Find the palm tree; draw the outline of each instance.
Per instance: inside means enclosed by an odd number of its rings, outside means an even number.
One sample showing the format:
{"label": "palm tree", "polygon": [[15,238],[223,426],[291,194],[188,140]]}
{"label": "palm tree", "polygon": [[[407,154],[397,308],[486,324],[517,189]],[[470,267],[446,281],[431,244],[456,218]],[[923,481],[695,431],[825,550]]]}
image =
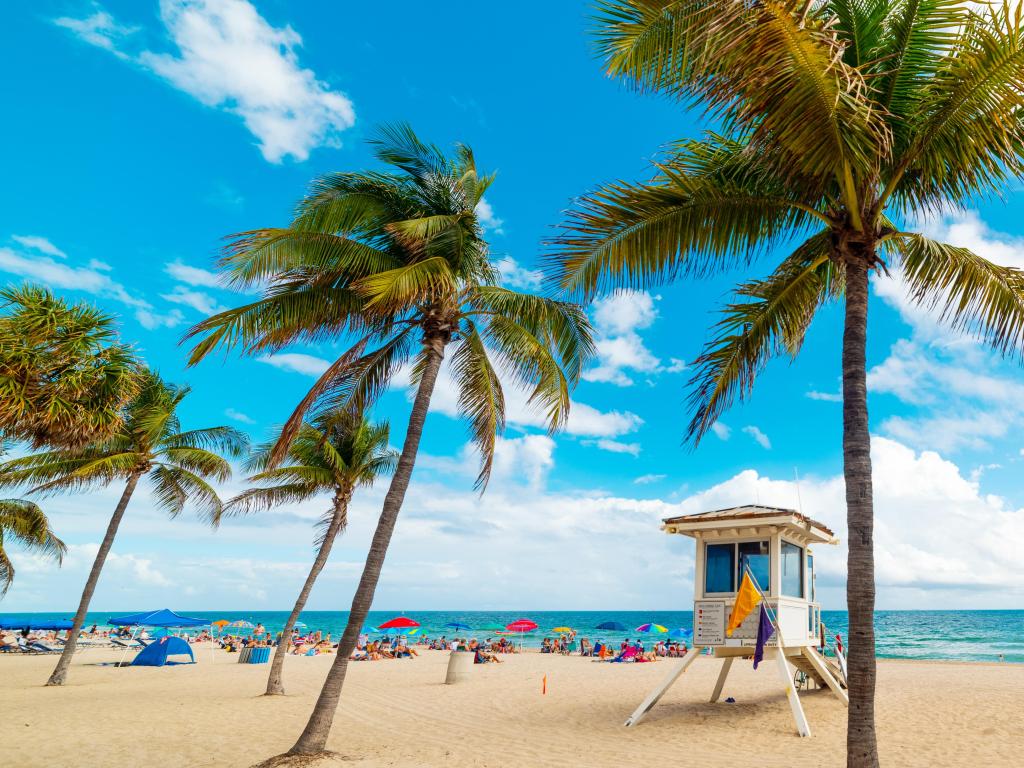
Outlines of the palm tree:
{"label": "palm tree", "polygon": [[68,641],[47,685],[63,685],[101,571],[129,502],[140,480],[147,476],[154,491],[155,503],[175,518],[190,501],[211,523],[221,513],[222,503],[208,479],[223,481],[231,476],[230,464],[216,452],[233,457],[242,456],[247,446],[247,437],[227,426],[181,432],[177,410],[190,388],[167,384],[154,373],[146,373],[138,395],[128,405],[118,431],[109,437],[81,448],[42,452],[11,460],[0,465],[0,486],[29,485],[36,494],[75,491],[119,481],[125,482],[124,490],[111,518],[84,588]]}
{"label": "palm tree", "polygon": [[393,471],[398,453],[388,448],[389,428],[388,423],[373,424],[361,415],[344,414],[327,415],[314,424],[303,424],[288,451],[288,464],[274,468],[268,466],[273,444],[263,445],[248,462],[247,469],[259,471],[247,479],[252,483],[267,483],[262,487],[248,489],[224,505],[222,516],[259,511],[284,503],[301,503],[323,493],[332,493],[331,506],[319,522],[318,550],[313,564],[284,627],[270,667],[266,695],[284,695],[282,672],[294,627],[306,604],[315,581],[326,564],[335,538],[346,529],[348,509],[355,489],[360,486],[369,487],[380,477]]}
{"label": "palm tree", "polygon": [[1001,352],[1020,350],[1024,331],[1024,275],[967,251],[913,232],[915,217],[998,191],[1005,180],[1024,171],[1022,113],[1024,106],[1024,30],[1020,8],[1006,3],[978,5],[947,0],[764,0],[754,3],[729,0],[599,0],[596,36],[609,73],[638,87],[704,106],[721,131],[675,144],[648,183],[609,183],[576,203],[555,243],[550,261],[559,287],[586,298],[608,289],[650,287],[678,277],[696,277],[748,265],[784,246],[800,243],[769,275],[744,282],[716,326],[717,334],[698,358],[688,435],[695,445],[737,395],[745,398],[766,361],[780,353],[796,354],[818,307],[845,299],[845,327],[842,347],[843,449],[848,519],[849,700],[848,766],[877,766],[875,726],[873,511],[865,365],[869,273],[898,267],[916,303],[939,310],[946,322],[984,338]]}
{"label": "palm tree", "polygon": [[451,348],[451,372],[459,393],[459,409],[469,419],[471,438],[482,456],[478,487],[485,487],[492,467],[496,436],[504,427],[504,396],[494,360],[520,385],[531,388],[530,400],[554,430],[568,417],[569,392],[592,351],[590,328],[583,311],[575,305],[501,288],[475,211],[493,177],[478,175],[472,151],[460,144],[451,158],[436,146],[423,143],[406,125],[383,128],[373,142],[377,157],[393,169],[387,172],[335,173],[318,179],[288,228],[246,232],[234,239],[221,263],[231,281],[240,286],[269,284],[257,302],[211,317],[189,332],[205,336],[192,353],[193,364],[218,347],[240,346],[248,353],[272,352],[296,341],[315,342],[346,335],[355,341],[321,376],[286,423],[268,464],[280,462],[309,409],[364,409],[391,384],[399,370],[408,370],[416,392],[402,449],[383,507],[334,663],[306,728],[289,754],[323,753],[345,677],[348,660],[369,610],[394,527],[410,481],[431,398],[446,353]]}
{"label": "palm tree", "polygon": [[37,505],[29,501],[8,499],[0,501],[0,597],[4,596],[14,580],[15,570],[5,550],[6,539],[15,541],[28,549],[48,556],[61,563],[67,548],[64,542],[55,535],[45,515]]}
{"label": "palm tree", "polygon": [[35,446],[80,447],[87,442],[111,435],[119,426],[123,407],[138,390],[137,361],[132,349],[120,343],[110,317],[83,303],[70,304],[43,287],[27,285],[0,290],[0,393],[0,435],[7,439],[28,441]]}

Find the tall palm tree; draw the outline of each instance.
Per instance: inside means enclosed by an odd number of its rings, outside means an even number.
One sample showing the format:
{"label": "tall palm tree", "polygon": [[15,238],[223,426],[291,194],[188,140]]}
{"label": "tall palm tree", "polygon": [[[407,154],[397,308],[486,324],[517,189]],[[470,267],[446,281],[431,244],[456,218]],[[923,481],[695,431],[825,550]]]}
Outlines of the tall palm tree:
{"label": "tall palm tree", "polygon": [[26,285],[0,289],[0,437],[13,440],[25,440],[36,446],[80,447],[87,442],[108,436],[118,429],[123,407],[138,390],[138,363],[133,350],[119,341],[111,318],[85,303],[70,304],[42,286]]}
{"label": "tall palm tree", "polygon": [[452,157],[422,141],[405,125],[383,128],[373,142],[377,157],[392,170],[333,174],[318,179],[289,227],[243,233],[230,246],[221,264],[232,282],[245,286],[269,284],[258,302],[208,318],[189,333],[205,336],[191,355],[194,363],[216,348],[241,346],[248,353],[272,352],[296,341],[320,341],[345,335],[354,342],[320,377],[289,419],[269,459],[271,467],[281,460],[309,409],[366,409],[402,370],[408,370],[416,392],[402,449],[383,507],[335,660],[308,724],[290,754],[311,754],[323,752],[345,678],[348,660],[369,610],[395,524],[410,481],[431,398],[446,353],[451,350],[450,369],[459,393],[459,408],[469,421],[471,437],[482,457],[478,486],[484,488],[492,467],[496,435],[505,427],[504,399],[495,361],[520,385],[531,388],[530,402],[543,413],[552,430],[563,424],[568,415],[570,390],[594,347],[585,313],[576,305],[500,288],[476,210],[493,177],[478,175],[472,151],[460,144]]}
{"label": "tall palm tree", "polygon": [[50,557],[61,563],[67,548],[64,542],[55,535],[43,511],[34,503],[24,500],[0,500],[0,597],[4,596],[14,580],[15,570],[5,550],[5,543],[13,541],[30,550]]}
{"label": "tall palm tree", "polygon": [[387,422],[375,424],[358,414],[326,414],[314,424],[303,424],[289,450],[286,465],[271,468],[268,461],[274,444],[263,445],[248,462],[247,469],[258,471],[248,481],[266,485],[244,491],[224,506],[222,516],[252,513],[285,503],[301,503],[326,492],[332,495],[331,506],[318,523],[317,554],[283,630],[270,667],[266,695],[283,695],[283,663],[289,647],[294,627],[307,602],[315,581],[326,564],[335,539],[347,526],[348,508],[356,488],[372,486],[377,479],[393,471],[398,453],[388,447],[389,429]]}
{"label": "tall palm tree", "polygon": [[211,523],[221,513],[222,502],[208,480],[225,481],[231,476],[230,464],[218,452],[234,457],[242,456],[247,446],[247,439],[242,433],[225,426],[181,432],[177,408],[190,391],[188,387],[166,384],[156,373],[146,373],[138,395],[128,405],[118,431],[109,437],[81,448],[36,453],[0,464],[0,486],[29,485],[34,493],[47,494],[107,485],[116,481],[125,482],[124,489],[112,516],[86,582],[67,643],[47,685],[63,685],[100,574],[130,500],[140,480],[148,477],[154,493],[154,502],[174,518],[191,502]]}
{"label": "tall palm tree", "polygon": [[999,351],[1021,350],[1024,333],[1024,277],[1019,271],[992,263],[966,249],[938,242],[912,230],[915,217],[998,191],[1005,180],[1024,171],[1024,28],[1019,5],[1000,3],[981,5],[943,0],[599,0],[596,37],[609,74],[639,88],[705,107],[721,131],[674,145],[649,182],[608,184],[578,201],[554,245],[551,264],[559,286],[584,297],[617,287],[643,287],[748,265],[784,246],[800,243],[768,276],[746,281],[716,327],[717,334],[698,359],[688,436],[696,443],[737,395],[745,397],[768,359],[780,353],[796,354],[818,307],[845,299],[845,325],[842,348],[843,448],[848,520],[849,699],[848,766],[877,766],[875,727],[873,511],[865,365],[869,273],[899,268],[914,301],[939,310],[946,322],[986,339]]}

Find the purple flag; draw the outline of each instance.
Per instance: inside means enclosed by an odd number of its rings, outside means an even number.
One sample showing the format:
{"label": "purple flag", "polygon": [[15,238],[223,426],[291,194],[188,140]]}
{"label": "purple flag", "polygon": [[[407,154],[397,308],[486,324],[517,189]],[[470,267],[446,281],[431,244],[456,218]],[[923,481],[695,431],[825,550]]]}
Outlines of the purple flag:
{"label": "purple flag", "polygon": [[759,610],[759,617],[756,644],[753,660],[753,666],[755,670],[763,659],[765,645],[775,631],[770,621],[766,610],[762,601]]}

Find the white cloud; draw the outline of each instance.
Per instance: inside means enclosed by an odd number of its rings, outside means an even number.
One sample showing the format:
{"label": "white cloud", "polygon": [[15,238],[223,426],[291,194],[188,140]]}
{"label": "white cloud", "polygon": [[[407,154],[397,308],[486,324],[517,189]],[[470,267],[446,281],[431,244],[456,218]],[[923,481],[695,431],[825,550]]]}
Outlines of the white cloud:
{"label": "white cloud", "polygon": [[113,267],[109,264],[98,259],[93,258],[89,260],[87,266],[91,269],[107,272],[113,271]]}
{"label": "white cloud", "polygon": [[[593,310],[594,325],[596,330],[595,346],[597,351],[598,365],[582,374],[585,381],[609,383],[619,386],[629,386],[634,383],[627,371],[651,374],[661,370],[661,361],[648,350],[638,332],[651,326],[657,317],[655,305],[656,298],[646,291],[638,292],[617,292],[595,302]],[[673,360],[673,368],[678,369],[679,361]]]}
{"label": "white cloud", "polygon": [[583,445],[595,447],[610,452],[628,454],[635,457],[639,455],[642,448],[641,444],[636,442],[626,443],[609,439],[600,439],[596,440],[585,440],[581,441]]}
{"label": "white cloud", "polygon": [[90,16],[80,19],[68,17],[61,17],[54,20],[56,25],[69,30],[81,39],[86,42],[110,52],[120,59],[130,58],[118,48],[126,39],[138,32],[137,28],[119,24],[111,15],[100,7],[97,3],[92,3],[94,11]]}
{"label": "white cloud", "polygon": [[22,235],[12,235],[12,239],[23,247],[38,251],[44,254],[61,258],[66,258],[67,254],[52,243],[49,239],[40,236]]}
{"label": "white cloud", "polygon": [[245,424],[253,424],[256,422],[250,416],[233,408],[227,408],[224,412],[225,416],[235,421]]}
{"label": "white cloud", "polygon": [[757,427],[753,425],[749,425],[742,428],[743,432],[751,436],[762,448],[771,449],[771,444],[769,438]]}
{"label": "white cloud", "polygon": [[805,393],[809,399],[827,402],[834,402],[838,403],[843,401],[841,392],[824,392],[812,390]]}
{"label": "white cloud", "polygon": [[[40,253],[44,250],[37,243],[32,246],[37,253],[18,252],[10,248],[0,248],[0,271],[11,273],[23,278],[40,282],[51,288],[73,290],[112,299],[132,308],[136,318],[143,327],[150,330],[163,327],[175,327],[183,321],[183,315],[177,309],[165,314],[157,313],[149,302],[135,295],[108,274],[109,265],[92,262],[90,267],[77,267],[67,263],[65,254],[61,251],[60,261]],[[44,241],[51,250],[59,250],[44,238],[35,238]]]}
{"label": "white cloud", "polygon": [[982,449],[1024,422],[1024,385],[1020,381],[989,373],[983,357],[973,354],[965,359],[966,350],[939,350],[912,340],[898,340],[885,360],[869,370],[867,380],[872,393],[893,395],[906,404],[917,407],[917,411],[887,418],[881,425],[882,432],[916,447],[926,447],[951,452],[964,448]]}
{"label": "white cloud", "polygon": [[500,274],[502,284],[510,288],[532,290],[540,288],[543,278],[543,273],[538,270],[530,270],[518,264],[516,260],[509,256],[506,256],[497,261],[496,266]]}
{"label": "white cloud", "polygon": [[301,353],[276,353],[276,354],[257,357],[256,360],[284,370],[295,372],[313,377],[318,377],[326,371],[330,365],[330,361],[310,355]]}
{"label": "white cloud", "polygon": [[169,302],[191,307],[204,316],[209,316],[224,311],[228,308],[218,303],[214,297],[204,292],[191,290],[184,286],[178,285],[168,294],[161,294],[162,298]]}
{"label": "white cloud", "polygon": [[136,318],[141,325],[148,330],[153,330],[161,328],[174,328],[181,324],[184,320],[184,316],[178,309],[173,309],[167,313],[159,313],[147,308],[140,308],[135,311]]}
{"label": "white cloud", "polygon": [[664,370],[669,373],[679,373],[687,371],[690,368],[686,361],[678,358],[670,358],[670,363]]}
{"label": "white cloud", "polygon": [[646,474],[638,477],[633,480],[633,483],[639,485],[644,485],[659,482],[668,476],[664,474],[655,474]]}
{"label": "white cloud", "polygon": [[484,230],[491,231],[498,235],[504,235],[503,226],[504,222],[502,218],[497,217],[491,205],[485,198],[481,198],[475,209],[478,221]]}
{"label": "white cloud", "polygon": [[165,264],[165,272],[177,280],[188,285],[217,288],[223,287],[217,274],[208,270],[187,265],[178,260]]}
{"label": "white cloud", "polygon": [[711,431],[721,440],[725,441],[729,440],[731,433],[731,428],[720,422],[715,422],[711,427]]}
{"label": "white cloud", "polygon": [[152,72],[204,104],[237,115],[257,140],[264,158],[271,162],[280,162],[286,155],[304,161],[312,149],[321,146],[339,147],[341,133],[356,122],[352,101],[320,80],[312,70],[300,67],[297,51],[303,40],[291,26],[279,28],[270,25],[248,0],[162,0],[159,12],[169,40],[177,48],[173,54],[146,50],[136,53],[128,50],[128,31],[100,7],[86,19],[61,18],[55,21],[84,40]]}

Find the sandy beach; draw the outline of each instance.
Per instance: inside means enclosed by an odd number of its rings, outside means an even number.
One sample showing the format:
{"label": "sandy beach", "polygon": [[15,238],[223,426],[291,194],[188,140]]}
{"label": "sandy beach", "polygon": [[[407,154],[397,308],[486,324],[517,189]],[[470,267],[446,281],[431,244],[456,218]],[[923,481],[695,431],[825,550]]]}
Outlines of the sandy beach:
{"label": "sandy beach", "polygon": [[[707,704],[720,661],[700,658],[639,727],[625,730],[621,723],[675,660],[643,665],[603,664],[580,658],[527,653],[506,658],[506,663],[474,667],[471,681],[453,686],[442,685],[448,653],[424,650],[418,660],[353,663],[329,747],[341,754],[337,764],[364,766],[616,766],[659,763],[696,765],[739,764],[782,766],[839,766],[844,764],[845,709],[827,690],[806,692],[802,699],[814,734],[808,740],[797,737],[774,670],[736,663],[722,697],[734,696],[736,703]],[[160,668],[116,668],[97,665],[121,656],[106,650],[87,650],[77,655],[69,684],[63,689],[43,688],[53,657],[0,657],[0,685],[4,704],[0,732],[4,762],[61,765],[209,766],[243,768],[288,748],[301,730],[332,657],[292,658],[286,665],[286,698],[261,698],[267,667],[234,663],[236,657],[197,646],[197,664]],[[1019,715],[1024,679],[1024,665],[893,661],[879,662],[878,728],[882,763],[887,766],[1016,764],[1024,739],[1024,722]],[[541,695],[542,676],[548,675],[548,693]]]}

